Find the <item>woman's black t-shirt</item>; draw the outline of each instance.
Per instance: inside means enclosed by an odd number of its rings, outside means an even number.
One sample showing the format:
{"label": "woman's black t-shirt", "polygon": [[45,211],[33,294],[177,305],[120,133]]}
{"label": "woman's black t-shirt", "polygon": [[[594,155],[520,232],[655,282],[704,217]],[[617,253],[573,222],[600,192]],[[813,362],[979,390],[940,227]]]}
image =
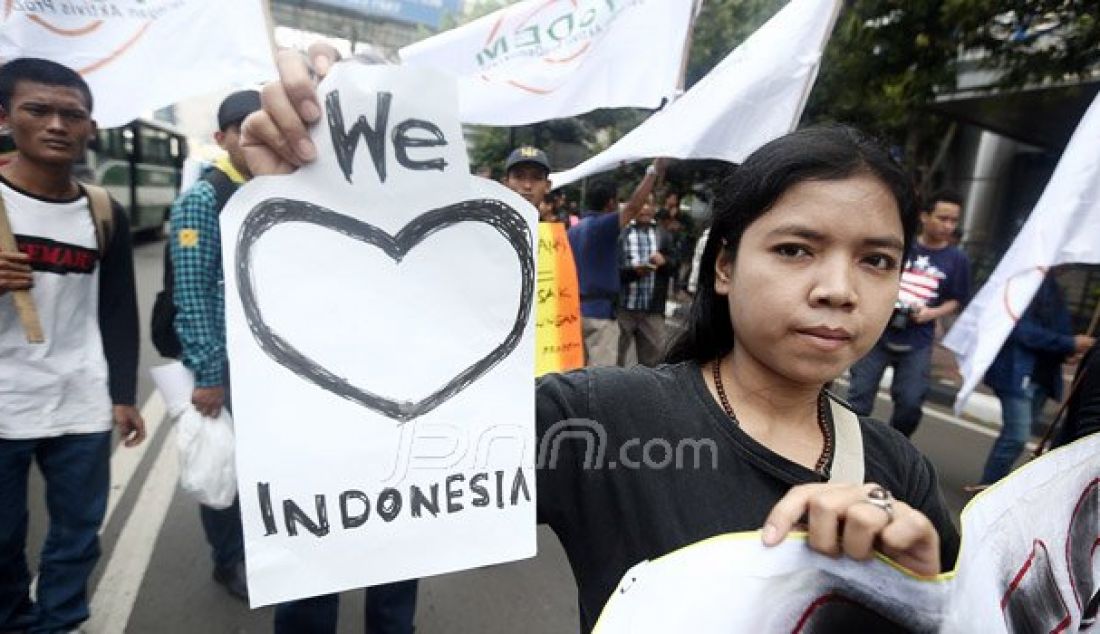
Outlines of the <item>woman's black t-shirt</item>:
{"label": "woman's black t-shirt", "polygon": [[[759,529],[775,503],[794,485],[823,481],[820,475],[765,448],[732,423],[709,393],[698,364],[692,362],[653,368],[599,368],[545,376],[537,382],[538,449],[538,520],[551,526],[564,546],[577,581],[582,627],[589,632],[623,574],[633,565],[718,534]],[[940,534],[943,567],[953,567],[960,540],[941,495],[932,465],[907,439],[889,426],[870,419],[861,419],[866,481],[879,483],[930,519]]]}

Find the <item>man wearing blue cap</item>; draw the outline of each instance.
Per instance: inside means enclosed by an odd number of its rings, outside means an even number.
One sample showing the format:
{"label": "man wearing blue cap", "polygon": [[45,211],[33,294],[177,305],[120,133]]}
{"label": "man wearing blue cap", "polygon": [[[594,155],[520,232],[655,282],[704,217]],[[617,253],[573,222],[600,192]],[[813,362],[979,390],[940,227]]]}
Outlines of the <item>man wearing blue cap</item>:
{"label": "man wearing blue cap", "polygon": [[[214,138],[226,154],[175,202],[171,210],[169,248],[170,259],[166,267],[165,292],[158,300],[163,312],[165,303],[174,307],[174,318],[168,319],[178,340],[178,351],[156,340],[158,350],[167,356],[178,356],[196,377],[192,403],[204,416],[217,417],[223,407],[230,407],[224,312],[224,299],[219,214],[233,192],[251,176],[240,149],[240,125],[248,115],[260,109],[260,95],[255,89],[232,93],[222,101],[218,111],[218,129]],[[236,500],[226,510],[200,506],[203,528],[214,559],[214,579],[235,597],[247,600],[243,539],[239,505]],[[155,314],[153,330],[157,338],[158,322]]]}
{"label": "man wearing blue cap", "polygon": [[551,169],[547,155],[540,149],[530,146],[522,146],[512,151],[505,163],[505,176],[504,185],[526,199],[538,210],[550,188],[549,176]]}

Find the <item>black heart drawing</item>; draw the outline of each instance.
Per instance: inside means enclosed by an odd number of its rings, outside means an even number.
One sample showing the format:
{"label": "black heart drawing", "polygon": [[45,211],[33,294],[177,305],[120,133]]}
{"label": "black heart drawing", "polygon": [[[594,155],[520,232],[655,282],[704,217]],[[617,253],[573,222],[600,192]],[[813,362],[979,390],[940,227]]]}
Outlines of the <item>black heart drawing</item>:
{"label": "black heart drawing", "polygon": [[[534,260],[528,225],[516,210],[498,200],[480,199],[465,201],[432,210],[417,217],[393,236],[373,225],[310,203],[293,199],[273,198],[260,203],[247,215],[238,238],[235,264],[239,294],[250,330],[263,351],[274,360],[304,379],[332,393],[399,421],[406,422],[431,411],[470,385],[511,353],[518,345],[530,313],[534,291]],[[259,309],[252,270],[252,250],[259,238],[274,226],[292,222],[314,224],[377,247],[398,263],[417,245],[436,232],[463,222],[484,223],[499,232],[513,248],[518,258],[522,273],[520,305],[513,326],[507,336],[486,355],[463,370],[439,389],[419,401],[395,401],[352,384],[308,357],[272,329],[265,321]]]}

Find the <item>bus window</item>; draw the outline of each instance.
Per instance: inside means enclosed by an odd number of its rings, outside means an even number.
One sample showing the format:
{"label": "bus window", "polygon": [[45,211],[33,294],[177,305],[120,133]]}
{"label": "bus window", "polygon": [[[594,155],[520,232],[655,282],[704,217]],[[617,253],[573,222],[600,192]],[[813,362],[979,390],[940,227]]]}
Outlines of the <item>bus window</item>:
{"label": "bus window", "polygon": [[132,157],[134,152],[134,141],[133,139],[134,135],[133,130],[129,127],[121,128],[122,140],[122,146],[125,157]]}
{"label": "bus window", "polygon": [[129,157],[125,145],[122,129],[114,128],[115,129],[101,130],[98,135],[99,139],[98,155],[105,159],[109,159],[128,160]]}
{"label": "bus window", "polygon": [[145,127],[141,127],[140,132],[140,158],[142,163],[157,165],[166,165],[170,166],[175,164],[169,142],[170,136],[166,131]]}

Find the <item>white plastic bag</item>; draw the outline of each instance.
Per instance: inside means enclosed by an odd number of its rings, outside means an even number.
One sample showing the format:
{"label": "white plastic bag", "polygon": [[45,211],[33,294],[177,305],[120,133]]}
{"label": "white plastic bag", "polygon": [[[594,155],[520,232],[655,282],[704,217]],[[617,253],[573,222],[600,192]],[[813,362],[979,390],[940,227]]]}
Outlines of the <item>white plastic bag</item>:
{"label": "white plastic bag", "polygon": [[235,441],[232,419],[224,407],[216,418],[209,418],[202,415],[193,407],[187,407],[179,416],[177,424],[177,443],[179,454],[181,487],[204,505],[216,509],[228,508],[236,498],[237,486],[235,467]]}

